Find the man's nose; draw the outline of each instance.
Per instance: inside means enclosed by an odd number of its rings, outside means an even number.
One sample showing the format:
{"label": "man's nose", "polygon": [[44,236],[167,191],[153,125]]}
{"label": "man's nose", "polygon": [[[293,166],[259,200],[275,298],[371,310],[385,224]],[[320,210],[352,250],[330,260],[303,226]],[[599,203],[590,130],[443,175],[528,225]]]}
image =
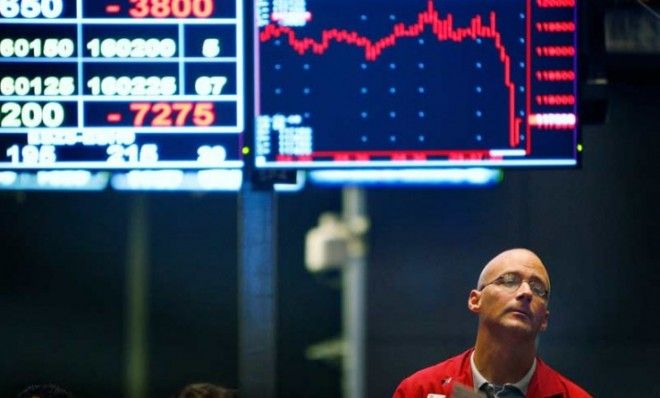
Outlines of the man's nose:
{"label": "man's nose", "polygon": [[527,298],[531,300],[533,296],[533,292],[530,285],[527,281],[522,281],[519,287],[518,288],[517,292],[519,295],[523,295]]}

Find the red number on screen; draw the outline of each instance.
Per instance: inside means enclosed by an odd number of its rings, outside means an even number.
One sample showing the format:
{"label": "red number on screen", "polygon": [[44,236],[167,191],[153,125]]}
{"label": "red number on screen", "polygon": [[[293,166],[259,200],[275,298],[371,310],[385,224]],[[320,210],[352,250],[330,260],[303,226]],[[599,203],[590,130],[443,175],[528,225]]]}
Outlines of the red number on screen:
{"label": "red number on screen", "polygon": [[185,126],[191,121],[193,126],[209,126],[213,124],[215,120],[215,112],[213,103],[198,103],[184,102],[168,103],[164,102],[152,103],[139,103],[131,103],[129,108],[134,114],[133,125],[137,127],[145,126],[147,124],[154,127]]}
{"label": "red number on screen", "polygon": [[133,6],[129,11],[130,16],[136,18],[144,18],[148,17],[159,18],[166,18],[170,17],[179,18],[186,18],[190,17],[199,18],[206,18],[212,15],[214,8],[214,0],[129,0]]}

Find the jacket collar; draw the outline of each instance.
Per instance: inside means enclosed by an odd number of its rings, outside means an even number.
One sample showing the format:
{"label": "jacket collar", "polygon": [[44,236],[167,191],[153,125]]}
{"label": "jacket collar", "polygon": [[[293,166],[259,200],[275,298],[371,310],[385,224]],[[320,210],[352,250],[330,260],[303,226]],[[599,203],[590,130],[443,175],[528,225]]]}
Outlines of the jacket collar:
{"label": "jacket collar", "polygon": [[[540,359],[537,357],[537,362],[536,369],[530,381],[526,396],[531,397],[556,398],[564,398],[562,385],[556,377],[552,377],[553,370]],[[443,380],[443,384],[449,384],[450,392],[454,383],[459,383],[469,387],[473,387],[473,376],[470,362],[470,358],[475,348],[471,348],[459,356],[459,362],[454,377]]]}
{"label": "jacket collar", "polygon": [[455,376],[449,380],[444,381],[445,384],[450,384],[450,392],[453,388],[453,383],[459,383],[465,386],[473,387],[473,377],[471,365],[470,360],[474,347],[462,353],[459,357],[458,369],[456,369]]}
{"label": "jacket collar", "polygon": [[537,367],[530,382],[527,395],[531,397],[558,398],[564,397],[562,385],[556,377],[552,377],[553,370],[541,360],[537,356]]}

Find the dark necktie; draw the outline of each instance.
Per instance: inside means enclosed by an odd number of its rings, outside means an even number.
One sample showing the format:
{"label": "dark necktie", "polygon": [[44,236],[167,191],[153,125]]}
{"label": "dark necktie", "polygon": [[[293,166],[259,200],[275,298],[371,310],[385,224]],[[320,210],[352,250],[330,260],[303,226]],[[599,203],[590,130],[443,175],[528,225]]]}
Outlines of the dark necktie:
{"label": "dark necktie", "polygon": [[516,387],[512,385],[506,385],[503,390],[503,391],[499,396],[505,398],[503,397],[518,398],[524,398],[524,395],[521,390]]}
{"label": "dark necktie", "polygon": [[495,392],[494,388],[491,384],[487,383],[484,383],[480,388],[481,391],[485,393],[487,398],[495,398]]}
{"label": "dark necktie", "polygon": [[481,391],[485,393],[487,398],[524,398],[524,394],[516,387],[512,385],[507,385],[502,388],[496,389],[493,385],[488,383],[484,383],[480,388]]}

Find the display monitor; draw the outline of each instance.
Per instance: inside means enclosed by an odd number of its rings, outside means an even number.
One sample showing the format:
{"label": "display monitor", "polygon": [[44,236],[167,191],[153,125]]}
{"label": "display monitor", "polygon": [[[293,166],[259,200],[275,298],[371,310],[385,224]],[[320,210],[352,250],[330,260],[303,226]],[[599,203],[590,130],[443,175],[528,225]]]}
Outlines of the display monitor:
{"label": "display monitor", "polygon": [[239,0],[1,0],[0,8],[0,169],[140,169],[241,168],[243,164],[241,152],[245,118],[243,1]]}
{"label": "display monitor", "polygon": [[255,159],[258,168],[323,168],[513,166],[577,166],[580,151],[577,76],[577,4],[574,0],[258,0],[255,4],[256,92]]}

